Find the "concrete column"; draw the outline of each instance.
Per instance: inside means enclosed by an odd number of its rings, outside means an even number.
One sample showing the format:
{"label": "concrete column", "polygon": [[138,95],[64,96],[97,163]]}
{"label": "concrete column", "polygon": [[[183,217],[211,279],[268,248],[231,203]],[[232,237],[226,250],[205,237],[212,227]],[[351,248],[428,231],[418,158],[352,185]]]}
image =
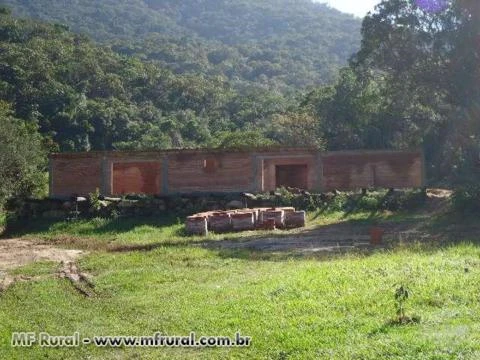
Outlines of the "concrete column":
{"label": "concrete column", "polygon": [[271,191],[275,190],[276,186],[276,171],[275,164],[272,160],[265,162],[266,166],[266,168],[264,174],[264,191]]}
{"label": "concrete column", "polygon": [[51,199],[54,195],[53,182],[53,162],[51,157],[50,156],[48,161],[49,177],[49,196]]}
{"label": "concrete column", "polygon": [[252,155],[251,160],[252,164],[252,168],[253,180],[250,191],[255,192],[259,192],[263,191],[263,158],[262,158],[257,155]]}
{"label": "concrete column", "polygon": [[161,188],[162,195],[168,195],[169,193],[169,185],[168,180],[169,176],[168,172],[169,164],[168,155],[166,155],[163,157],[162,166],[162,190]]}
{"label": "concrete column", "polygon": [[316,190],[320,192],[324,191],[323,190],[323,164],[322,155],[319,151],[316,156]]}
{"label": "concrete column", "polygon": [[102,167],[101,171],[102,175],[101,182],[101,188],[100,190],[102,195],[107,196],[112,196],[113,190],[113,185],[112,181],[113,173],[113,164],[111,160],[105,157],[102,160]]}

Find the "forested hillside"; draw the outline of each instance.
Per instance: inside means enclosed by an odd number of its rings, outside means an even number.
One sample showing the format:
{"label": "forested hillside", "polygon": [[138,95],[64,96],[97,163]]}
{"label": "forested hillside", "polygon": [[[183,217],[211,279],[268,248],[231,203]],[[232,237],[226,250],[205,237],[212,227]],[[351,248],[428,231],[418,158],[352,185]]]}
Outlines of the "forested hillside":
{"label": "forested hillside", "polygon": [[[62,151],[77,151],[134,148],[156,148],[220,146],[229,138],[228,144],[245,142],[260,145],[281,141],[286,143],[304,140],[297,136],[289,117],[283,116],[295,103],[295,98],[290,100],[276,92],[260,90],[254,87],[246,88],[240,96],[224,79],[190,74],[174,74],[169,70],[133,58],[120,55],[105,47],[100,47],[85,37],[70,32],[62,26],[14,18],[5,11],[0,17],[0,38],[2,49],[0,53],[0,100],[8,103],[16,118],[38,124],[39,130],[53,147]],[[315,132],[309,131],[313,143],[317,142]]]}
{"label": "forested hillside", "polygon": [[[286,77],[301,79],[303,50],[294,40],[312,36],[311,51],[319,50],[325,39],[311,33],[282,30],[280,24],[287,24],[281,14],[272,31],[265,30],[265,17],[253,11],[246,20],[239,16],[244,13],[238,9],[229,17],[217,17],[214,13],[227,11],[233,3],[219,2],[215,9],[207,6],[210,2],[152,2],[128,2],[133,8],[106,6],[114,2],[99,2],[97,12],[82,1],[62,2],[18,2],[15,12],[37,9],[37,17],[47,17],[47,12],[59,17],[57,23],[67,22],[96,34],[100,44],[66,27],[13,17],[6,8],[0,11],[0,116],[4,129],[16,129],[40,151],[51,150],[74,151],[112,149],[148,149],[155,148],[256,146],[271,144],[310,146],[332,150],[355,149],[393,149],[422,148],[426,153],[428,181],[442,184],[477,183],[480,176],[480,44],[480,4],[472,0],[418,3],[412,0],[385,0],[363,20],[361,49],[339,73],[335,82],[291,95],[306,85],[289,83]],[[255,77],[223,76],[235,60],[244,47],[249,62],[253,49],[262,55],[256,64],[298,60],[291,68],[284,68],[275,76],[260,75]],[[0,176],[16,184],[19,174],[33,174],[30,167],[19,170],[25,163],[21,156],[5,168],[2,164]],[[112,41],[113,22],[93,24],[98,16],[111,19],[120,16],[136,21],[117,21],[119,37]],[[237,2],[237,7],[266,7],[265,13],[273,13],[272,6],[285,2]],[[0,154],[8,154],[18,137],[4,135],[0,142]],[[298,10],[307,19],[315,14],[316,4]],[[309,69],[304,75],[314,83],[323,75]],[[166,31],[152,34],[153,22]],[[224,33],[213,31],[219,22],[223,24]],[[280,51],[289,43],[297,52]],[[203,20],[199,23],[190,21],[195,14]],[[273,51],[264,44],[276,44],[278,51]],[[288,38],[283,45],[279,39],[284,35]],[[165,20],[157,23],[153,19],[158,16]],[[235,26],[234,17],[244,26]],[[247,41],[254,33],[257,41]],[[147,61],[154,57],[162,61]],[[32,189],[28,183],[22,189]]]}
{"label": "forested hillside", "polygon": [[358,48],[360,41],[360,23],[358,19],[309,0],[119,0],[77,0],[73,1],[55,0],[1,0],[0,3],[12,8],[15,15],[40,19],[50,22],[68,25],[74,32],[87,34],[99,42],[111,44],[114,50],[123,54],[137,55],[144,59],[155,60],[177,73],[190,73],[226,77],[239,91],[252,83],[264,89],[272,89],[287,93],[313,86],[330,82],[336,78],[337,71]]}

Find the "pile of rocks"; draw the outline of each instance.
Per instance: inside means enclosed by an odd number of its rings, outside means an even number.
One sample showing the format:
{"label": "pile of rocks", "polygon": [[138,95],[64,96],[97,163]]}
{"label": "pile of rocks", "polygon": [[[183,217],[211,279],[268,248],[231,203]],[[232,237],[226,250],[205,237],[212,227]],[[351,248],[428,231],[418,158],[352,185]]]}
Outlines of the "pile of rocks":
{"label": "pile of rocks", "polygon": [[82,217],[102,217],[106,218],[122,216],[128,217],[137,216],[141,217],[156,216],[162,216],[173,213],[179,216],[185,216],[195,212],[221,209],[244,208],[245,204],[240,195],[218,196],[210,195],[201,196],[195,195],[155,197],[130,195],[125,197],[110,197],[100,196],[96,198],[88,197],[73,197],[69,199],[20,199],[10,204],[9,209],[17,218],[25,220],[41,218],[50,219],[70,219]]}
{"label": "pile of rocks", "polygon": [[264,229],[273,230],[277,228],[282,229],[287,229],[305,227],[306,223],[306,215],[305,211],[297,211],[292,207],[280,207],[276,208],[263,208],[243,209],[224,211],[213,211],[200,213],[187,217],[185,225],[187,233],[194,235],[207,235],[209,231],[217,233],[222,233],[236,231],[246,231],[260,229]]}
{"label": "pile of rocks", "polygon": [[95,201],[85,197],[75,197],[69,200],[50,199],[36,200],[25,200],[17,205],[13,209],[18,218],[26,220],[39,218],[52,219],[74,219],[80,217],[102,217],[106,218],[120,216],[162,216],[167,210],[167,204],[165,200],[154,198],[136,199],[114,198],[103,197]]}

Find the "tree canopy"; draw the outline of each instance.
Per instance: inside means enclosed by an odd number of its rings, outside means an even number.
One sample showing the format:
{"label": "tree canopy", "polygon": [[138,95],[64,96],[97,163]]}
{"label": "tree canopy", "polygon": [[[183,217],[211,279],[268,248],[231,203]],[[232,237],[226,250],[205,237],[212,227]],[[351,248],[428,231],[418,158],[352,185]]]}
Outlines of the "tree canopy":
{"label": "tree canopy", "polygon": [[208,76],[220,76],[229,80],[237,90],[253,83],[263,89],[271,89],[287,93],[333,81],[338,70],[357,49],[360,39],[360,20],[309,0],[101,0],[79,0],[75,1],[53,0],[3,0],[4,4],[12,8],[15,15],[66,25],[79,34],[87,34],[97,41],[110,46],[118,53],[137,56],[144,60],[151,60],[179,74],[200,74]]}
{"label": "tree canopy", "polygon": [[477,2],[464,0],[449,1],[437,0],[390,0],[381,2],[374,11],[364,19],[362,27],[362,45],[358,53],[351,59],[349,68],[343,70],[336,85],[321,88],[309,94],[303,103],[303,107],[311,108],[324,124],[324,135],[330,149],[359,148],[424,148],[427,161],[429,178],[433,181],[456,182],[478,179],[478,166],[480,162],[480,87],[480,18],[480,8]]}
{"label": "tree canopy", "polygon": [[45,182],[43,170],[45,165],[45,144],[42,143],[42,138],[38,133],[35,125],[13,117],[11,110],[6,103],[0,101],[0,127],[2,134],[0,137],[0,210],[7,199],[13,196],[31,195],[39,191]]}
{"label": "tree canopy", "polygon": [[229,131],[259,125],[274,113],[283,111],[287,106],[287,101],[282,95],[250,87],[241,98],[224,79],[190,74],[175,74],[166,69],[117,54],[108,48],[97,46],[84,36],[73,34],[64,28],[27,20],[19,20],[3,14],[0,18],[0,39],[2,46],[0,57],[0,99],[12,104],[15,116],[38,124],[41,133],[52,140],[63,151],[80,151],[131,148],[160,148],[201,146],[207,144],[216,132]]}
{"label": "tree canopy", "polygon": [[[363,21],[361,46],[342,70],[325,73],[324,63],[337,69],[350,54],[349,40],[354,38],[356,20],[320,5],[291,0],[231,1],[192,0],[181,2],[165,0],[107,1],[80,0],[68,5],[58,0],[31,2],[8,0],[16,13],[54,21],[57,25],[13,17],[5,10],[0,12],[0,73],[0,98],[10,110],[10,116],[38,128],[44,144],[65,151],[116,149],[153,149],[183,147],[236,147],[273,144],[314,146],[321,149],[396,149],[421,148],[425,151],[429,180],[435,183],[454,183],[478,180],[480,159],[480,6],[474,0],[384,0]],[[81,32],[93,34],[97,42],[92,41]]]}

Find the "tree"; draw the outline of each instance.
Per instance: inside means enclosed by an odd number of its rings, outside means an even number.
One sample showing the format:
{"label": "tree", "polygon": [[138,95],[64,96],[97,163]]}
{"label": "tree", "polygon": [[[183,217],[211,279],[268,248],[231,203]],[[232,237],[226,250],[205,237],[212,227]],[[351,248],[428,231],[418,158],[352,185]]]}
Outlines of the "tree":
{"label": "tree", "polygon": [[234,148],[239,149],[247,149],[265,147],[275,145],[274,141],[265,137],[262,133],[254,130],[240,131],[241,130],[233,132],[222,132],[215,134],[215,140],[212,141],[211,146],[215,148],[223,148],[230,149]]}
{"label": "tree", "polygon": [[42,138],[38,133],[36,127],[31,123],[27,123],[12,116],[12,112],[10,106],[4,102],[0,102],[0,210],[8,198],[15,196],[29,196],[37,194],[44,188],[46,182],[45,177],[46,154],[42,145]]}
{"label": "tree", "polygon": [[308,113],[304,112],[292,112],[294,113],[279,114],[273,116],[270,127],[270,131],[267,132],[270,138],[275,139],[278,143],[286,146],[299,147],[310,147],[322,150],[325,148],[325,141],[321,129],[321,124],[315,117]]}
{"label": "tree", "polygon": [[480,149],[480,89],[480,27],[478,2],[467,0],[446,1],[440,0],[384,0],[363,21],[361,50],[350,60],[350,69],[343,71],[332,95],[317,108],[317,113],[324,113],[325,134],[330,147],[403,148],[422,146],[425,151],[430,178],[436,181],[458,182],[471,178],[478,179],[478,168]]}
{"label": "tree", "polygon": [[244,0],[240,1],[198,0],[179,1],[175,0],[79,0],[67,2],[63,0],[3,0],[2,4],[13,7],[15,13],[54,23],[65,23],[76,33],[87,34],[100,43],[111,45],[115,51],[128,56],[135,55],[155,62],[177,74],[213,75],[228,78],[236,89],[253,85],[264,85],[266,89],[278,91],[288,95],[297,90],[333,81],[339,67],[345,64],[349,56],[358,49],[360,23],[359,19],[310,0]]}

